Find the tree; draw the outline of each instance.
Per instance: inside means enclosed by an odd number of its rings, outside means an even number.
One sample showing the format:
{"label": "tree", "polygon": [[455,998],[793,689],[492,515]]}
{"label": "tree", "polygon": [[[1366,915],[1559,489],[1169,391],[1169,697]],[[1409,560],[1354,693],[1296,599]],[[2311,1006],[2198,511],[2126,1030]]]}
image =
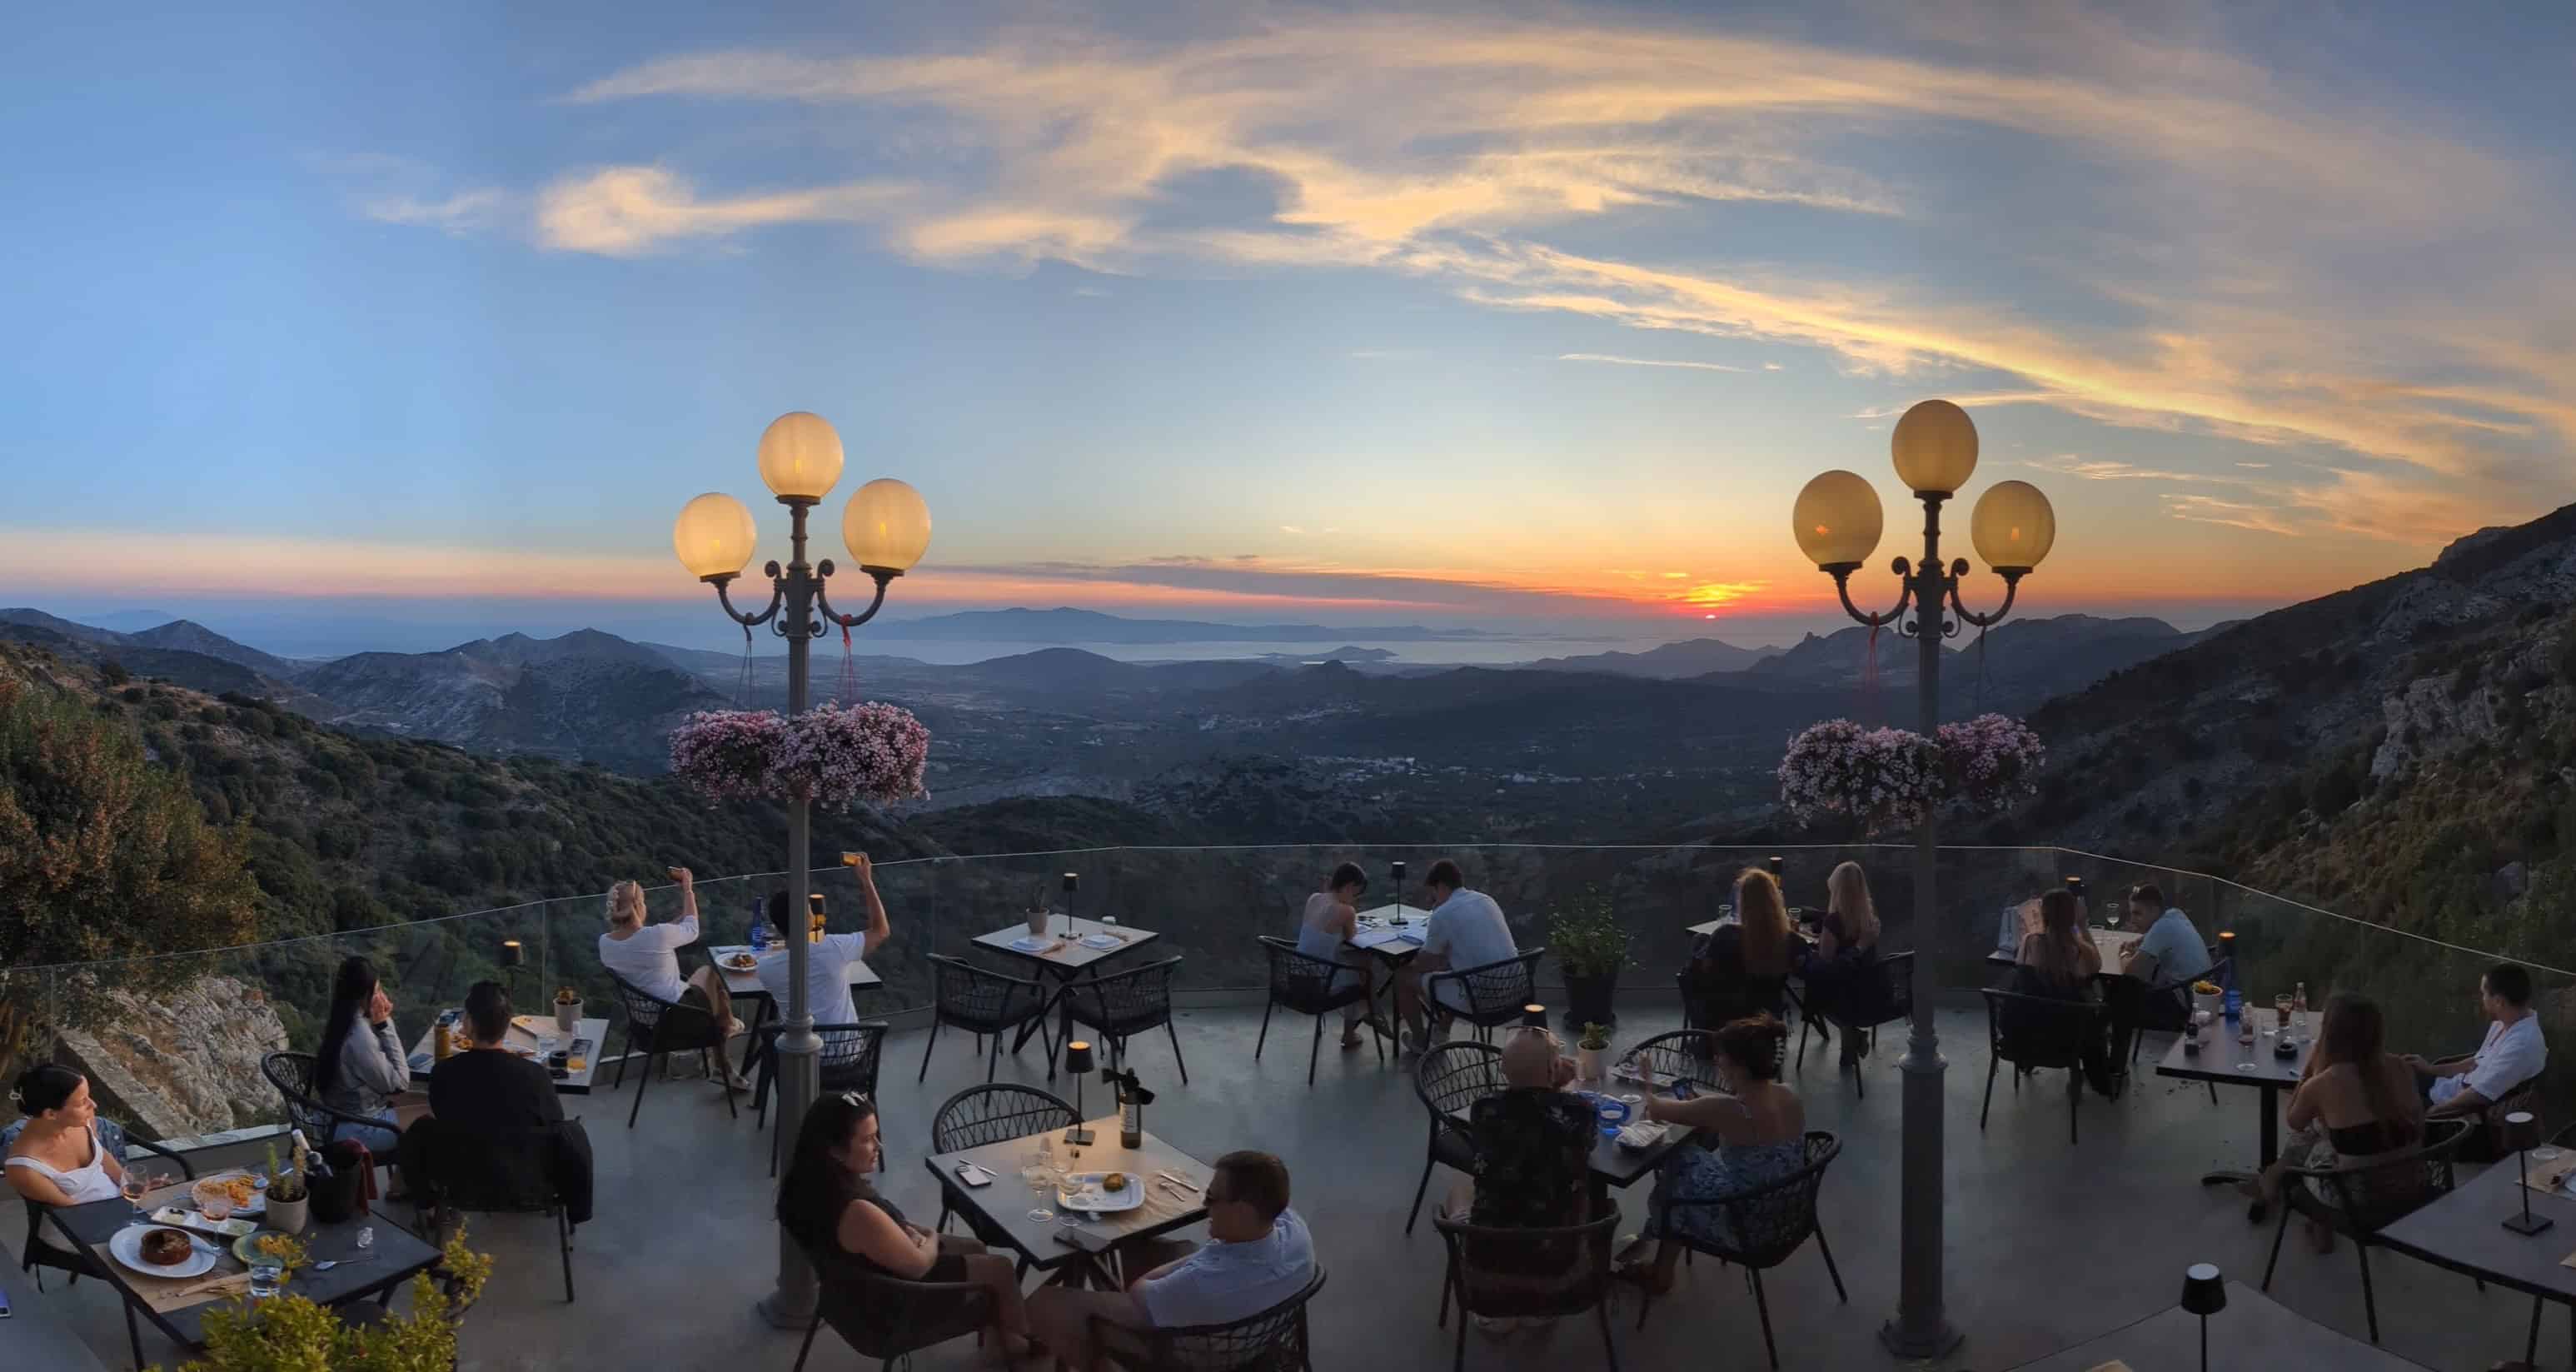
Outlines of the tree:
{"label": "tree", "polygon": [[246,866],[249,830],[209,826],[184,777],[147,761],[139,737],[119,720],[101,718],[54,688],[0,675],[0,965],[19,966],[125,957],[233,945],[256,938],[258,894]]}

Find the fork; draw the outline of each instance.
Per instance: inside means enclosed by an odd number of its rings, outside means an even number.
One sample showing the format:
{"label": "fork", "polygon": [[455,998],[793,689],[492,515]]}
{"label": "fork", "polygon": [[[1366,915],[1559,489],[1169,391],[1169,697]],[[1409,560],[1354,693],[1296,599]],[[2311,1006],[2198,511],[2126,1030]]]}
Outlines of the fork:
{"label": "fork", "polygon": [[375,1255],[371,1253],[365,1253],[344,1259],[314,1261],[309,1264],[311,1270],[318,1272],[326,1272],[342,1265],[372,1261]]}

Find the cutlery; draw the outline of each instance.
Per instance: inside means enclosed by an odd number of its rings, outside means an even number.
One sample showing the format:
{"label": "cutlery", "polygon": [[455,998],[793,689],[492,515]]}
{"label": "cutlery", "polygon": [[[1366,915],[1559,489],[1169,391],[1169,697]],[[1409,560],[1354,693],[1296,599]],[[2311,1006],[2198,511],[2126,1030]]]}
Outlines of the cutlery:
{"label": "cutlery", "polygon": [[1200,1192],[1203,1188],[1167,1171],[1158,1171],[1156,1175],[1159,1179],[1172,1184],[1187,1192]]}
{"label": "cutlery", "polygon": [[326,1272],[342,1265],[372,1261],[374,1254],[360,1254],[344,1259],[316,1261],[310,1264],[311,1271]]}

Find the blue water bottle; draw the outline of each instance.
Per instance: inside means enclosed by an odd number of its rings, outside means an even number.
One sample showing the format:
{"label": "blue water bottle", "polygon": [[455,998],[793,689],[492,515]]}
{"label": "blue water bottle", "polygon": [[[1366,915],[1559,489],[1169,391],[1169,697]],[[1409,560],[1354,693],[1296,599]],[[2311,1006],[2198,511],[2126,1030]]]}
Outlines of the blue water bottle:
{"label": "blue water bottle", "polygon": [[748,932],[749,946],[756,952],[763,950],[768,946],[770,932],[764,918],[764,902],[755,897]]}
{"label": "blue water bottle", "polygon": [[2232,957],[2228,964],[2224,989],[2223,1013],[2225,1020],[2232,1024],[2240,1021],[2242,1010],[2242,994],[2236,979]]}

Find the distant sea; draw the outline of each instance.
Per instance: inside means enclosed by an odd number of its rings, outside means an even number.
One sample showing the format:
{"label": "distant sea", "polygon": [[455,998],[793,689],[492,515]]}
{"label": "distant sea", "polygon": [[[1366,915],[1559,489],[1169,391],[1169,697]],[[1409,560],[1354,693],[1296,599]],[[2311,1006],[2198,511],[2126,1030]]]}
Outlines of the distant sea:
{"label": "distant sea", "polygon": [[1319,662],[1343,647],[1385,650],[1393,656],[1382,660],[1389,665],[1453,665],[1504,664],[1613,651],[1640,652],[1675,640],[1669,634],[1632,638],[1499,637],[1479,639],[1388,642],[1354,640],[1347,643],[1181,642],[1138,644],[919,641],[888,638],[873,644],[861,643],[857,651],[905,657],[942,665],[962,665],[1056,647],[1073,648],[1118,660],[1136,662],[1258,659],[1275,656]]}

